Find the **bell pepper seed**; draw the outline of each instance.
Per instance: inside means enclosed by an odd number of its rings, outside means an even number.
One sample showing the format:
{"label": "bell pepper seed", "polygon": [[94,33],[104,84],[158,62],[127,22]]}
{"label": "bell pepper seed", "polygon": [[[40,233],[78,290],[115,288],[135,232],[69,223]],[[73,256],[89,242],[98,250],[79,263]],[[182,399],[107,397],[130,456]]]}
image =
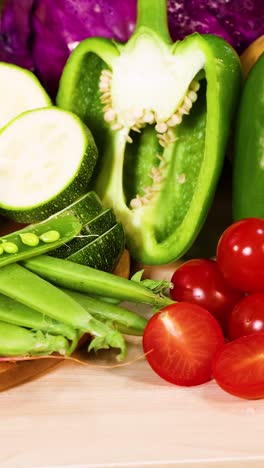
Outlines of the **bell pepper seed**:
{"label": "bell pepper seed", "polygon": [[[92,184],[102,201],[114,210],[116,216],[124,227],[128,247],[132,257],[142,263],[158,265],[174,261],[188,251],[201,229],[212,201],[220,175],[226,151],[228,133],[238,98],[241,81],[241,70],[237,55],[229,44],[218,36],[194,34],[174,43],[169,33],[166,0],[137,0],[138,15],[135,29],[128,42],[120,47],[105,38],[89,38],[79,43],[72,53],[71,59],[64,68],[60,82],[57,98],[59,105],[79,115],[90,128],[99,144],[99,151],[102,156],[102,164]],[[98,108],[98,112],[90,111]]]}

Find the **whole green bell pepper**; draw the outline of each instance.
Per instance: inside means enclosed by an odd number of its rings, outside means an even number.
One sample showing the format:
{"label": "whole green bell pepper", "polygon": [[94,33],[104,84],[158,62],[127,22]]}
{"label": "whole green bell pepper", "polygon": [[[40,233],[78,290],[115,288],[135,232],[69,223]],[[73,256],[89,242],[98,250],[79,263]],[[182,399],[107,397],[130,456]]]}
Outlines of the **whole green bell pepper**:
{"label": "whole green bell pepper", "polygon": [[252,68],[245,82],[239,108],[235,136],[233,168],[233,217],[235,221],[246,217],[264,217],[264,52]]}
{"label": "whole green bell pepper", "polygon": [[213,197],[222,167],[230,126],[240,86],[241,73],[239,59],[229,44],[217,36],[193,34],[173,44],[168,31],[166,0],[139,0],[137,25],[134,33],[125,45],[101,38],[94,37],[81,42],[72,53],[65,67],[61,79],[56,104],[78,114],[91,129],[99,150],[99,161],[94,176],[94,187],[105,205],[113,208],[125,231],[129,250],[135,259],[148,264],[163,264],[179,258],[191,246],[203,224]]}

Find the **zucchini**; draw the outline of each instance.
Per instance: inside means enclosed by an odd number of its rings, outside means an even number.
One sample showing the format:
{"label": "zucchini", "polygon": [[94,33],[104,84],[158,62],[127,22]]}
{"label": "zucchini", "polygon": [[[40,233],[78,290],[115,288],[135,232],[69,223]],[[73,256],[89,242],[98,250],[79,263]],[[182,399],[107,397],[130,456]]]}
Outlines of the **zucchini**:
{"label": "zucchini", "polygon": [[116,223],[113,227],[81,249],[67,257],[67,260],[92,267],[99,270],[108,271],[113,271],[125,247],[125,237],[123,228],[121,223]]}
{"label": "zucchini", "polygon": [[94,218],[85,225],[83,227],[79,235],[74,238],[65,244],[51,251],[50,255],[60,258],[66,259],[78,251],[83,249],[90,243],[103,234],[112,227],[116,224],[116,219],[114,213],[112,209],[107,209]]}
{"label": "zucchini", "polygon": [[37,108],[41,108],[53,105],[50,98],[41,84],[34,74],[30,71],[16,65],[0,62],[0,100],[1,104],[0,123],[0,128],[3,127],[17,116],[23,112]]}
{"label": "zucchini", "polygon": [[82,226],[86,225],[89,221],[94,219],[98,215],[104,211],[103,205],[97,193],[93,191],[89,191],[89,192],[85,194],[77,199],[72,203],[62,210],[56,213],[50,217],[51,219],[68,214],[74,216],[81,222]]}
{"label": "zucchini", "polygon": [[97,160],[98,152],[91,132],[81,120],[75,114],[53,107],[28,111],[22,113],[1,130],[0,135],[0,213],[9,218],[20,223],[29,223],[43,220],[66,207],[79,197],[87,193],[90,180]]}

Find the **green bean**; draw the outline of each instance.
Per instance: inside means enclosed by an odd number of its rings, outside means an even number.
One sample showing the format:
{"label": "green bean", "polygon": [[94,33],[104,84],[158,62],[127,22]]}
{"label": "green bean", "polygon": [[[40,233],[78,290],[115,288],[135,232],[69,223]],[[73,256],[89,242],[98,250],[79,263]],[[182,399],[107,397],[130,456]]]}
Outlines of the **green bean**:
{"label": "green bean", "polygon": [[35,330],[40,330],[43,332],[50,333],[56,335],[62,335],[71,340],[74,340],[77,332],[73,328],[66,324],[55,320],[25,305],[14,300],[7,296],[0,294],[0,321],[7,322],[16,325]]}
{"label": "green bean", "polygon": [[5,356],[20,356],[48,354],[52,354],[54,351],[63,355],[68,354],[69,344],[66,338],[62,336],[55,336],[38,331],[34,331],[15,325],[3,322],[0,321],[0,355]]}
{"label": "green bean", "polygon": [[[22,229],[9,234],[0,238],[1,242],[0,246],[3,250],[0,259],[0,267],[12,263],[42,254],[58,247],[72,239],[81,232],[82,224],[74,215],[66,214],[63,216],[61,215],[37,224],[28,226]],[[56,241],[54,233],[51,236],[54,240],[50,242],[37,243],[33,241],[44,235],[54,231],[57,232],[56,236],[59,237]]]}
{"label": "green bean", "polygon": [[120,307],[113,304],[107,303],[93,297],[88,296],[88,295],[69,290],[62,289],[86,309],[91,315],[100,320],[109,321],[113,323],[113,324],[120,332],[131,335],[143,335],[144,330],[147,323],[147,319],[123,307]]}
{"label": "green bean", "polygon": [[23,262],[23,265],[28,269],[56,285],[68,289],[74,290],[80,292],[89,293],[118,299],[121,301],[129,301],[137,303],[143,303],[148,304],[156,308],[161,308],[174,302],[167,297],[160,296],[141,284],[115,275],[111,273],[106,272],[65,260],[45,255],[42,255]]}
{"label": "green bean", "polygon": [[124,339],[120,333],[94,318],[84,308],[68,295],[56,287],[25,268],[18,264],[10,264],[0,269],[0,292],[5,295],[41,313],[66,324],[75,329],[95,336],[90,345],[90,349],[100,349],[100,347],[110,347],[120,348],[119,360],[125,356],[126,350]]}

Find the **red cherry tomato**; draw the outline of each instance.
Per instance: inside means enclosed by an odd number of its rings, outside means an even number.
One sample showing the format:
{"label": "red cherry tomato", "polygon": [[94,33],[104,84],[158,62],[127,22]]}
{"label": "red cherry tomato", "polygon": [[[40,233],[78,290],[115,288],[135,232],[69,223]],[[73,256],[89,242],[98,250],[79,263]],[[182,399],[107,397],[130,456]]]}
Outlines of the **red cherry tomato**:
{"label": "red cherry tomato", "polygon": [[213,361],[213,375],[216,381],[222,389],[233,395],[243,398],[250,399],[258,399],[264,397],[264,334],[252,334],[235,340],[225,345],[216,355]]}
{"label": "red cherry tomato", "polygon": [[176,301],[185,301],[197,304],[206,309],[216,318],[225,332],[229,315],[234,306],[242,298],[242,293],[232,288],[225,280],[219,270],[216,261],[209,259],[194,259],[185,262],[175,271],[171,279],[173,287],[170,291],[171,297]]}
{"label": "red cherry tomato", "polygon": [[168,305],[151,317],[145,329],[143,339],[143,347],[147,360],[154,371],[165,380],[174,384],[189,386],[201,384],[211,379],[211,368],[212,360],[218,348],[224,344],[224,338],[219,324],[209,312],[197,305],[184,302]]}
{"label": "red cherry tomato", "polygon": [[245,292],[260,291],[264,291],[264,219],[256,218],[247,218],[233,224],[226,229],[220,238],[217,249],[217,263],[222,274],[232,287]]}
{"label": "red cherry tomato", "polygon": [[264,333],[264,293],[259,292],[255,292],[245,297],[240,301],[236,305],[232,311],[229,318],[228,327],[228,338],[231,340],[247,335],[255,333]]}

